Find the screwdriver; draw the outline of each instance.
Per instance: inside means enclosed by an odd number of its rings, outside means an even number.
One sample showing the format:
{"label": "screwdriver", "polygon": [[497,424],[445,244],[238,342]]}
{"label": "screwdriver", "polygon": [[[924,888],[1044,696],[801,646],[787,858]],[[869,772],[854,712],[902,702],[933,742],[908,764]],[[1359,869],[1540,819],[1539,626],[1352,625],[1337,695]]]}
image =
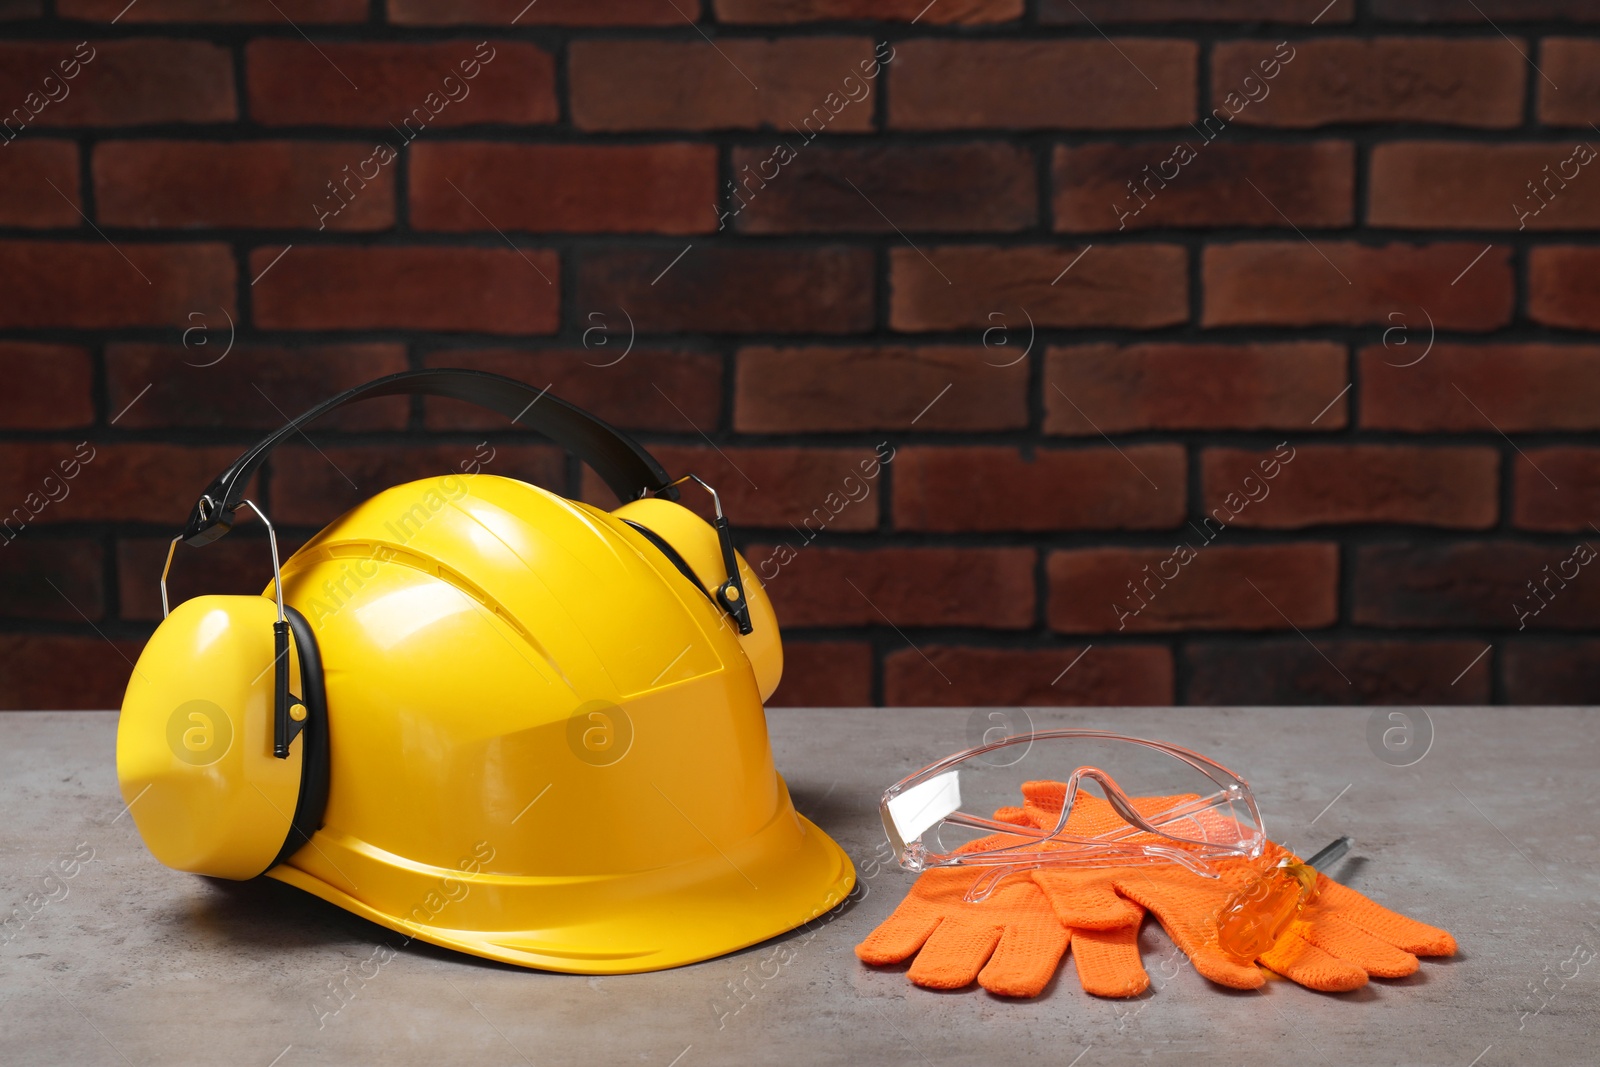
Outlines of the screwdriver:
{"label": "screwdriver", "polygon": [[1217,916],[1218,945],[1227,952],[1243,960],[1254,960],[1274,947],[1301,910],[1315,899],[1317,869],[1338,860],[1352,845],[1351,837],[1342,836],[1302,863],[1287,857],[1258,875],[1228,897]]}

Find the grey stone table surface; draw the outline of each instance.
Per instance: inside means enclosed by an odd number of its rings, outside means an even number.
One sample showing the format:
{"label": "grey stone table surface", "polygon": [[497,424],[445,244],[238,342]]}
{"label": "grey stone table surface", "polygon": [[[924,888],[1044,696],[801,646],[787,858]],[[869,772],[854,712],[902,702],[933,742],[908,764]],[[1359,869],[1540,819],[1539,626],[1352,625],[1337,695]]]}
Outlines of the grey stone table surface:
{"label": "grey stone table surface", "polygon": [[[1195,974],[1151,920],[1140,937],[1153,988],[1135,1001],[1098,1000],[1080,991],[1070,961],[1041,998],[1015,1002],[974,989],[938,994],[911,986],[901,969],[862,966],[851,950],[901,900],[913,877],[888,863],[876,811],[881,790],[904,774],[963,746],[983,711],[913,709],[780,710],[769,713],[774,752],[798,806],[855,857],[862,885],[853,902],[811,928],[712,962],[651,974],[593,978],[527,971],[413,943],[282,884],[215,882],[163,869],[144,849],[118,797],[114,773],[114,713],[0,713],[0,917],[10,915],[0,946],[0,1063],[97,1065],[516,1064],[1016,1064],[1418,1064],[1469,1067],[1530,1063],[1592,1064],[1600,1060],[1600,862],[1593,820],[1600,794],[1594,708],[1428,709],[1434,741],[1422,760],[1402,768],[1380,758],[1368,726],[1388,727],[1387,708],[1031,710],[1036,727],[1091,726],[1163,739],[1204,752],[1251,779],[1272,837],[1301,845],[1349,832],[1359,847],[1331,873],[1380,902],[1454,932],[1462,951],[1450,961],[1424,961],[1419,974],[1332,996],[1273,979],[1259,992],[1224,991]],[[328,1011],[330,981],[347,989],[342,1008]],[[1397,709],[1421,732],[1424,712]],[[72,878],[48,877],[64,859]]]}

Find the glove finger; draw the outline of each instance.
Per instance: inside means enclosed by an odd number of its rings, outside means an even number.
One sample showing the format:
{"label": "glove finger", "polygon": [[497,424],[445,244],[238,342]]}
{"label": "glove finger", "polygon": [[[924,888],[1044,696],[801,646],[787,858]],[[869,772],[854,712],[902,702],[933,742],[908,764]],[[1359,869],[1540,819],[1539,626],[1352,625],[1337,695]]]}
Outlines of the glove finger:
{"label": "glove finger", "polygon": [[1215,915],[1225,891],[1197,885],[1170,886],[1152,874],[1133,871],[1118,875],[1115,884],[1121,893],[1148,908],[1156,917],[1175,944],[1187,955],[1198,973],[1209,980],[1232,988],[1256,989],[1266,982],[1259,969],[1224,952],[1216,942]]}
{"label": "glove finger", "polygon": [[1317,910],[1323,913],[1335,913],[1344,920],[1392,946],[1419,956],[1450,956],[1456,953],[1456,941],[1447,931],[1409,918],[1380,905],[1354,890],[1319,874]]}
{"label": "glove finger", "polygon": [[1161,868],[1117,870],[1112,882],[1120,894],[1152,911],[1173,939],[1183,951],[1191,955],[1215,944],[1215,916],[1226,898],[1227,887],[1208,883],[1189,874]]}
{"label": "glove finger", "polygon": [[1021,919],[1004,929],[987,963],[978,974],[978,983],[991,993],[1015,997],[1036,997],[1041,993],[1057,970],[1068,948],[1070,931],[1059,923],[1041,903],[1036,920]]}
{"label": "glove finger", "polygon": [[908,971],[908,977],[915,985],[936,989],[958,989],[972,984],[994,951],[1001,935],[1001,927],[992,923],[967,921],[945,917],[926,939]]}
{"label": "glove finger", "polygon": [[1256,989],[1265,984],[1265,977],[1259,968],[1248,962],[1238,960],[1216,947],[1203,947],[1188,953],[1191,962],[1199,974],[1211,981],[1231,988],[1244,989]]}
{"label": "glove finger", "polygon": [[918,953],[940,922],[940,916],[931,909],[912,906],[915,902],[907,899],[890,916],[867,936],[855,949],[857,957],[868,964],[881,965],[900,963]]}
{"label": "glove finger", "polygon": [[1085,991],[1096,996],[1122,998],[1138,996],[1149,987],[1149,978],[1143,966],[1137,942],[1139,927],[1135,924],[1117,929],[1099,930],[1072,930],[1071,935],[1071,949],[1080,982]]}
{"label": "glove finger", "polygon": [[1355,989],[1367,983],[1368,973],[1360,967],[1339,958],[1303,938],[1292,928],[1275,947],[1261,956],[1259,962],[1271,970],[1307,988],[1328,992],[1342,992]]}
{"label": "glove finger", "polygon": [[1297,931],[1305,940],[1342,960],[1365,970],[1369,975],[1388,978],[1404,977],[1417,971],[1419,964],[1417,957],[1370,934],[1336,916],[1320,916],[1313,921],[1299,924]]}
{"label": "glove finger", "polygon": [[1143,917],[1144,909],[1119,895],[1112,881],[1099,871],[1079,871],[1040,869],[1033,872],[1033,880],[1045,894],[1053,911],[1063,924],[1074,929],[1104,930],[1131,926],[1136,928]]}

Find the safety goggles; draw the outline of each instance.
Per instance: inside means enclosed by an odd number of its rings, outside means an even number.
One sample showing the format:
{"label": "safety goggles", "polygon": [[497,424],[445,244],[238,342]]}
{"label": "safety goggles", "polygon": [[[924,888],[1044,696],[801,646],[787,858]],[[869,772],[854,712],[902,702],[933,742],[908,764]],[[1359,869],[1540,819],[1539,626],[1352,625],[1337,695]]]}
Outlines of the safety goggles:
{"label": "safety goggles", "polygon": [[[959,866],[992,867],[993,881],[1013,870],[1043,867],[1097,867],[1177,863],[1205,877],[1217,877],[1213,864],[1226,859],[1252,859],[1260,854],[1266,839],[1259,811],[1248,784],[1234,772],[1195,752],[1165,743],[1101,731],[1061,729],[1013,735],[948,756],[899,781],[884,792],[880,809],[884,828],[902,867],[912,871]],[[1025,792],[1034,795],[1033,822],[1002,821],[989,814],[1009,807],[1017,816]],[[1096,819],[1073,818],[1075,806],[1096,809]],[[1054,825],[1033,825],[1048,818],[1060,801]]]}

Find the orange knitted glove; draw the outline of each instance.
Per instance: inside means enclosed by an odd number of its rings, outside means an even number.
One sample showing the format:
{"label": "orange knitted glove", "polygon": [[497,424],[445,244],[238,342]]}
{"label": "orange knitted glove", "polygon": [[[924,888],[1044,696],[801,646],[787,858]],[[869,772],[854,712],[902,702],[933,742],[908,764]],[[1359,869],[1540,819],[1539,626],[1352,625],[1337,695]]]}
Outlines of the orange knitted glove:
{"label": "orange knitted glove", "polygon": [[[976,980],[992,993],[1033,997],[1043,990],[1070,946],[1080,982],[1087,993],[1107,997],[1135,997],[1146,990],[1150,982],[1137,950],[1137,935],[1145,908],[1117,894],[1101,869],[1056,868],[1006,875],[986,898],[972,903],[963,899],[974,883],[995,869],[955,867],[925,871],[896,911],[855,950],[862,961],[882,965],[916,957],[907,977],[927,988],[962,988]],[[1127,826],[1104,799],[1082,793],[1069,816],[1068,832],[1090,838]],[[974,851],[1032,841],[996,834],[957,851]],[[1020,825],[1035,825],[1024,808],[1008,807],[995,813],[996,819]],[[1062,926],[1041,887],[1047,887],[1075,917],[1073,922]],[[1135,807],[1146,815],[1165,809],[1168,798],[1135,798]],[[1059,847],[1046,842],[1035,846],[1044,851]]]}
{"label": "orange knitted glove", "polygon": [[[1113,897],[1148,908],[1201,974],[1215,982],[1238,988],[1257,988],[1266,981],[1258,968],[1223,951],[1217,943],[1215,919],[1227,897],[1262,869],[1290,853],[1269,841],[1261,859],[1224,861],[1215,865],[1220,878],[1205,879],[1176,864],[1078,870],[1037,869],[1032,876],[1064,925],[1079,926],[1107,915]],[[1447,932],[1400,915],[1318,873],[1318,895],[1275,947],[1258,959],[1263,966],[1306,987],[1324,991],[1347,991],[1365,984],[1369,975],[1398,978],[1418,970],[1418,955],[1445,956],[1455,953],[1455,941]],[[1028,782],[1022,787],[1027,802],[1021,814],[1038,827],[1053,827],[1060,814],[1065,786],[1055,782]],[[1017,809],[1006,809],[996,817],[1017,822]],[[1164,808],[1171,798],[1148,798]],[[1079,796],[1073,811],[1091,797]]]}
{"label": "orange knitted glove", "polygon": [[[914,984],[932,989],[957,989],[977,981],[985,990],[1006,996],[1031,997],[1039,995],[1055,973],[1070,944],[1074,946],[1079,977],[1085,991],[1106,996],[1135,995],[1143,989],[1127,990],[1125,976],[1130,967],[1142,974],[1138,957],[1136,924],[1116,930],[1074,931],[1062,925],[1037,885],[1024,874],[1008,875],[986,899],[968,903],[961,898],[983,872],[956,866],[925,871],[890,917],[856,947],[856,955],[866,963],[882,966],[915,957],[907,975]],[[983,847],[1007,843],[998,834]]]}

